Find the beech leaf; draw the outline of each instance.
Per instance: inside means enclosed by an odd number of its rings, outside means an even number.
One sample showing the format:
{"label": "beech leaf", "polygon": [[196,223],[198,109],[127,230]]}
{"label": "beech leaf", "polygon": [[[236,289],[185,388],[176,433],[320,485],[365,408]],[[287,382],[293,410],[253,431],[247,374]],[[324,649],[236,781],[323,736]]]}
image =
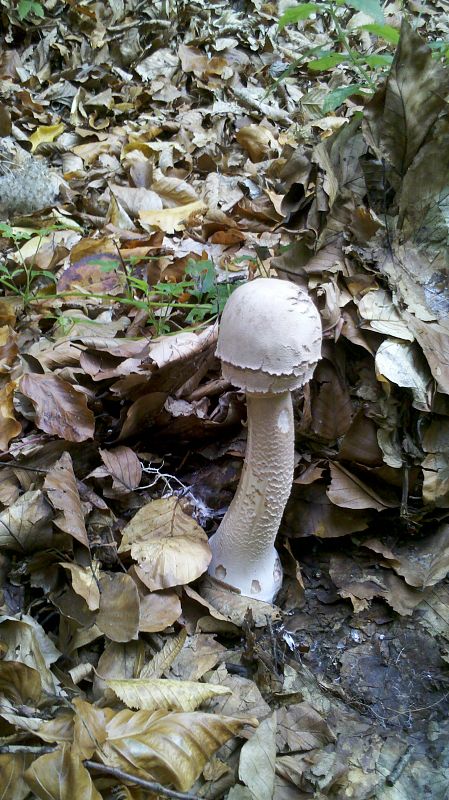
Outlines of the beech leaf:
{"label": "beech leaf", "polygon": [[35,408],[36,414],[35,423],[41,430],[71,442],[81,442],[93,437],[94,431],[94,416],[92,412],[87,406],[87,400],[85,395],[77,390],[68,382],[53,374],[25,374],[22,379],[20,385],[20,391],[31,400]]}
{"label": "beech leaf", "polygon": [[139,577],[151,591],[191,582],[205,572],[211,560],[211,555],[207,536],[197,522],[183,511],[180,501],[177,497],[169,497],[153,501],[140,509],[128,525],[124,528],[122,541],[118,552],[130,552],[133,559],[139,563],[136,572]]}
{"label": "beech leaf", "polygon": [[181,681],[168,679],[136,679],[134,680],[106,680],[107,684],[123,702],[130,708],[152,710],[163,709],[175,711],[193,711],[204,702],[214,696],[232,693],[229,688],[216,685],[185,680]]}

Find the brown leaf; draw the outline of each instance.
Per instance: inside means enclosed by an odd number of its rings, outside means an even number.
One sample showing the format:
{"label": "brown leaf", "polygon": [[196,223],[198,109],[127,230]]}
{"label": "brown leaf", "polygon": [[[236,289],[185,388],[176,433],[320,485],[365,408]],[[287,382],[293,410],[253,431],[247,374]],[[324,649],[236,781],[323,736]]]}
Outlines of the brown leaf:
{"label": "brown leaf", "polygon": [[349,392],[331,361],[323,358],[318,364],[314,374],[314,396],[312,400],[312,429],[319,436],[330,441],[334,441],[346,433],[351,424],[353,412]]}
{"label": "brown leaf", "polygon": [[138,487],[140,483],[142,472],[142,466],[137,456],[131,448],[125,446],[121,446],[109,451],[100,449],[100,453],[102,460],[113,479],[113,489],[119,492],[129,492]]}
{"label": "brown leaf", "polygon": [[409,586],[389,569],[381,569],[373,560],[359,556],[355,559],[342,554],[336,554],[331,556],[331,563],[329,573],[338,590],[341,597],[350,599],[356,612],[366,609],[373,597],[383,597],[395,611],[402,615],[411,615],[416,606],[420,604],[424,598],[423,593]]}
{"label": "brown leaf", "polygon": [[76,750],[72,748],[71,744],[64,744],[52,752],[39,757],[29,768],[25,774],[25,778],[30,788],[39,799],[46,800],[94,800],[103,800],[93,783],[90,774],[84,766]]}
{"label": "brown leaf", "polygon": [[50,521],[52,514],[50,506],[40,490],[34,491],[30,490],[21,495],[12,505],[0,513],[0,547],[25,553],[51,546],[55,541],[51,530]]}
{"label": "brown leaf", "polygon": [[24,800],[29,794],[29,789],[24,780],[24,772],[34,757],[33,752],[27,753],[8,753],[0,754],[0,800]]}
{"label": "brown leaf", "polygon": [[320,538],[329,538],[342,536],[366,529],[370,516],[370,512],[363,510],[343,509],[333,504],[327,496],[324,483],[319,480],[307,486],[293,485],[292,493],[284,517],[284,526],[292,538],[314,535]]}
{"label": "brown leaf", "polygon": [[105,708],[103,712],[106,722],[107,740],[96,755],[103,763],[133,772],[141,772],[164,784],[173,784],[179,791],[186,791],[190,789],[209,759],[221,745],[239,733],[245,725],[257,726],[257,721],[253,718],[243,719],[199,712],[184,713],[157,711],[156,712],[123,710],[118,712]]}
{"label": "brown leaf", "polygon": [[78,392],[70,383],[53,374],[25,374],[22,379],[20,385],[20,391],[31,400],[35,408],[36,414],[35,423],[41,430],[71,442],[81,442],[94,437],[94,415],[87,405],[86,397],[82,392]]}
{"label": "brown leaf", "polygon": [[368,509],[373,508],[380,511],[397,506],[399,502],[395,502],[380,496],[375,490],[345,468],[341,465],[335,463],[330,465],[331,477],[331,483],[327,491],[327,495],[332,503],[340,507],[354,509]]}
{"label": "brown leaf", "polygon": [[364,541],[364,546],[382,555],[386,561],[397,573],[403,577],[410,586],[424,589],[437,583],[446,577],[449,571],[449,524],[441,524],[434,533],[425,537],[420,541],[408,541],[402,545],[393,540],[391,542],[374,538]]}
{"label": "brown leaf", "polygon": [[7,450],[11,439],[19,435],[22,429],[21,423],[16,420],[14,412],[13,395],[17,385],[15,381],[11,381],[0,389],[0,450]]}
{"label": "brown leaf", "polygon": [[56,521],[59,528],[89,548],[89,544],[84,519],[84,514],[79,495],[70,454],[65,452],[47,474],[43,485],[54,508],[62,512]]}
{"label": "brown leaf", "polygon": [[138,592],[135,583],[129,575],[115,573],[104,574],[99,583],[100,593],[100,608],[96,619],[96,623],[100,630],[113,641],[118,642],[130,641],[138,636],[140,609]]}
{"label": "brown leaf", "polygon": [[140,617],[139,628],[141,632],[152,633],[162,631],[172,625],[181,615],[182,610],[180,599],[175,591],[167,590],[148,593],[140,597]]}
{"label": "brown leaf", "polygon": [[128,525],[124,528],[122,542],[118,552],[131,552],[132,557],[137,563],[136,572],[142,582],[152,591],[191,582],[205,572],[211,560],[211,555],[207,536],[198,524],[182,510],[182,505],[177,497],[170,497],[150,502],[144,508],[140,509]]}

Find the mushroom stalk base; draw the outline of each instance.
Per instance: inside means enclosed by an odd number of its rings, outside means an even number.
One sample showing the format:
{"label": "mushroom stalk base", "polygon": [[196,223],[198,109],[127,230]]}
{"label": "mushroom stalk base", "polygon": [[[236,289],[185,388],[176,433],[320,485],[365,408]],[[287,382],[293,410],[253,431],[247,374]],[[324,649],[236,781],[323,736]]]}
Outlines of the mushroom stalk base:
{"label": "mushroom stalk base", "polygon": [[212,552],[212,559],[208,572],[215,578],[239,590],[244,595],[271,603],[282,584],[282,572],[279,557],[274,547],[274,543],[291,489],[294,466],[294,432],[292,400],[290,391],[277,394],[247,394],[248,420],[248,435],[246,455],[241,478],[235,495],[224,518],[216,532],[209,541]]}

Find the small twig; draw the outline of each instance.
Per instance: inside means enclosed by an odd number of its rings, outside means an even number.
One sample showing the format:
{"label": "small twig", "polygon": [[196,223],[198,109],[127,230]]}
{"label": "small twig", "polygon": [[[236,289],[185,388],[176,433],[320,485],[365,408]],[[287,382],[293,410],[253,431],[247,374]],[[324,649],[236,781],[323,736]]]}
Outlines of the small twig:
{"label": "small twig", "polygon": [[199,800],[198,796],[169,789],[158,783],[146,780],[116,768],[89,760],[83,762],[88,769],[94,769],[101,773],[109,775],[123,781],[128,781],[143,788],[176,800]]}
{"label": "small twig", "polygon": [[56,749],[55,746],[40,746],[18,745],[2,745],[0,748],[0,754],[11,753],[9,754],[24,753],[31,754],[37,757],[52,752]]}
{"label": "small twig", "polygon": [[398,780],[401,776],[411,759],[413,750],[413,746],[409,745],[402,756],[399,759],[391,773],[387,776],[386,781],[387,786],[393,786]]}

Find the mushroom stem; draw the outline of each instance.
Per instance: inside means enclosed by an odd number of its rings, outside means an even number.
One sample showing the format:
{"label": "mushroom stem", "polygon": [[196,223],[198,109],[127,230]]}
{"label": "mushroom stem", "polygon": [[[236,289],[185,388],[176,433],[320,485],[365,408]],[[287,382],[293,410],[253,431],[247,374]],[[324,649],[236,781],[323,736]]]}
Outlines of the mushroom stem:
{"label": "mushroom stem", "polygon": [[292,398],[289,390],[276,394],[259,394],[247,393],[248,423],[248,435],[246,455],[241,478],[235,495],[224,518],[216,532],[209,541],[212,551],[212,560],[208,572],[216,578],[240,590],[243,595],[270,602],[282,585],[282,569],[274,544],[285,506],[291,490],[294,467],[294,432]]}

